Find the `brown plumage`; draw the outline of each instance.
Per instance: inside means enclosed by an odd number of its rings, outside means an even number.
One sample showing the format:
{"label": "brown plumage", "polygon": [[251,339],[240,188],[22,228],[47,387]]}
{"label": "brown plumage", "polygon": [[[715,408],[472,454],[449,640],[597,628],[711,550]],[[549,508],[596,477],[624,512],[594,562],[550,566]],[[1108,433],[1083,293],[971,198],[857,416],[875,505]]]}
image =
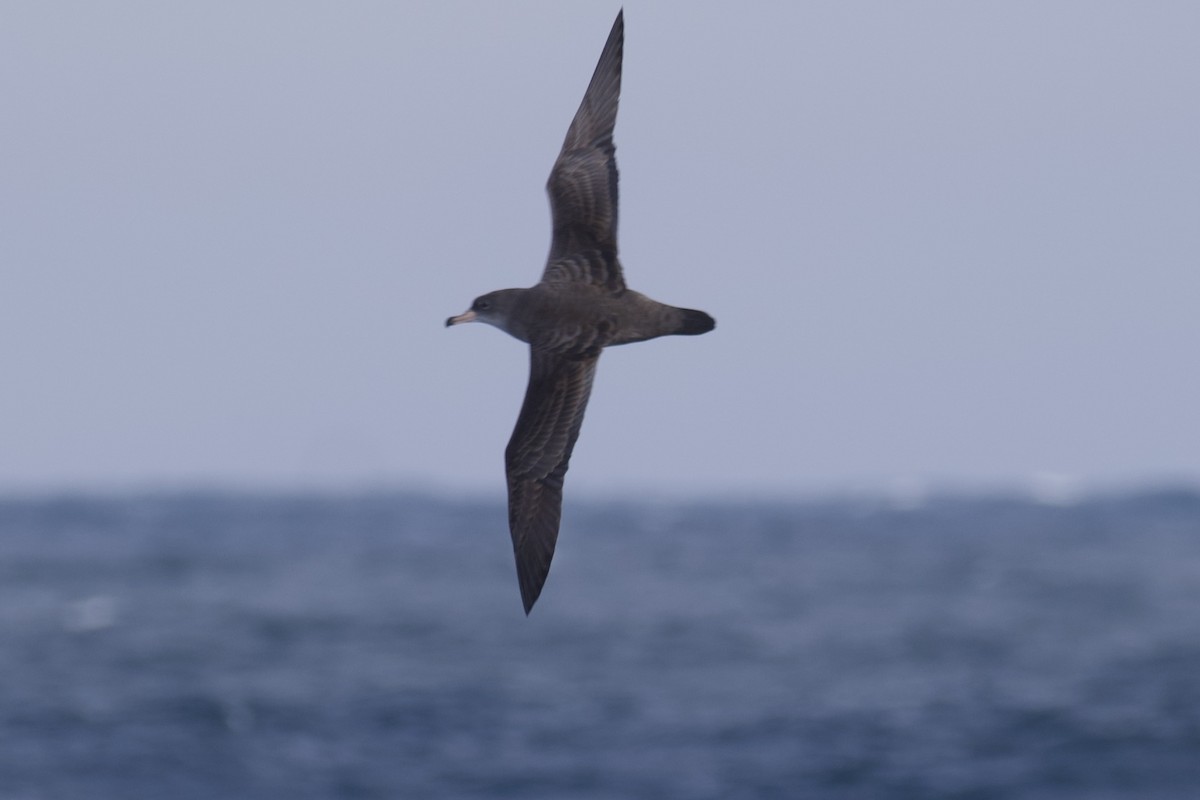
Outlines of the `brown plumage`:
{"label": "brown plumage", "polygon": [[506,452],[510,527],[522,599],[527,615],[543,589],[555,548],[561,515],[563,481],[582,422],[601,349],[671,334],[695,335],[711,330],[716,325],[708,313],[661,304],[626,287],[617,253],[618,176],[613,138],[620,89],[623,46],[623,12],[618,14],[581,104],[571,124],[547,184],[553,219],[553,234],[549,257],[540,282],[531,288],[498,290],[477,298],[467,312],[447,320],[447,326],[472,321],[491,323],[531,346],[530,376],[524,402]]}

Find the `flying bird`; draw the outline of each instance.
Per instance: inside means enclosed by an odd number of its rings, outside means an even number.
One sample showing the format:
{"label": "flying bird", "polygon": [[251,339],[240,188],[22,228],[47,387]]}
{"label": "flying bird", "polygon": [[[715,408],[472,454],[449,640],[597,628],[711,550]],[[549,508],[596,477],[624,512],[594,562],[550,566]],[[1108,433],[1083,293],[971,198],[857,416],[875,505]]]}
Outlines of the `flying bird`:
{"label": "flying bird", "polygon": [[553,229],[549,256],[539,283],[529,288],[502,289],[477,297],[465,313],[447,319],[446,326],[469,322],[488,323],[530,345],[531,365],[526,395],[506,451],[509,522],[522,600],[527,615],[542,591],[555,549],[560,525],[564,477],[583,419],[600,353],[605,347],[647,340],[666,335],[700,335],[713,329],[716,323],[708,313],[662,304],[626,287],[617,251],[618,176],[613,135],[620,91],[624,27],[622,10],[617,17],[547,182]]}

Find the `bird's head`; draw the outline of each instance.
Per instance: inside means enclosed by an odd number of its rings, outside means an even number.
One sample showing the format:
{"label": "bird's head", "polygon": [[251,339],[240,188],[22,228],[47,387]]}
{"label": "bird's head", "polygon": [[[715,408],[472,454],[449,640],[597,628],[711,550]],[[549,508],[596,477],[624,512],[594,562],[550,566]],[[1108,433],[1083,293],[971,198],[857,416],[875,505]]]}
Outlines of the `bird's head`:
{"label": "bird's head", "polygon": [[469,309],[460,315],[450,317],[446,321],[446,327],[468,322],[483,322],[507,331],[514,307],[523,289],[505,289],[491,292],[476,298]]}

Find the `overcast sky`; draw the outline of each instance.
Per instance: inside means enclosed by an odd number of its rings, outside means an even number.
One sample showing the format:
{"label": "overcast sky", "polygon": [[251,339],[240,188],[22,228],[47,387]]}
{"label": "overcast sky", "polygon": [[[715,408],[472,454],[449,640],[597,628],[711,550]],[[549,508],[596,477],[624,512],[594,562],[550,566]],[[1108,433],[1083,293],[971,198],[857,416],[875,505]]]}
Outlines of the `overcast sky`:
{"label": "overcast sky", "polygon": [[[572,492],[817,493],[841,489],[1005,486],[1053,475],[1091,486],[1200,479],[1200,7],[1192,2],[655,3],[627,3],[624,88],[616,135],[621,176],[621,252],[629,285],[660,300],[710,311],[719,327],[706,337],[665,339],[606,351],[568,480]],[[619,7],[612,2],[245,3],[9,2],[0,7],[0,490],[115,487],[376,485],[502,492],[503,452],[525,390],[527,347],[488,326],[442,327],[483,291],[536,282],[550,241],[544,182]]]}

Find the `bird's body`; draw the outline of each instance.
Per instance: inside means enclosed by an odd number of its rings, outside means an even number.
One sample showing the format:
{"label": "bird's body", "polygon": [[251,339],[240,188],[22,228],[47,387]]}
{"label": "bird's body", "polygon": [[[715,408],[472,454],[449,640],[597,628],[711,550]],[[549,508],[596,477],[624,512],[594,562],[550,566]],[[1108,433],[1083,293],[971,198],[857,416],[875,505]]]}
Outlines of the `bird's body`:
{"label": "bird's body", "polygon": [[598,358],[603,348],[674,334],[693,335],[710,331],[716,324],[707,313],[662,304],[626,287],[617,252],[617,173],[612,136],[619,98],[623,39],[623,13],[617,17],[594,74],[547,183],[553,218],[552,248],[540,282],[531,288],[500,290],[478,297],[467,312],[447,320],[447,326],[470,321],[488,322],[531,346],[531,368],[526,396],[506,452],[510,527],[524,609],[529,613],[544,584],[556,544],[561,514],[563,480],[585,411]]}
{"label": "bird's body", "polygon": [[689,311],[657,302],[635,291],[626,289],[619,295],[586,285],[540,283],[527,289],[501,291],[514,291],[512,313],[496,326],[518,339],[533,346],[575,355],[593,353],[599,348],[637,342],[666,335],[686,332]]}

